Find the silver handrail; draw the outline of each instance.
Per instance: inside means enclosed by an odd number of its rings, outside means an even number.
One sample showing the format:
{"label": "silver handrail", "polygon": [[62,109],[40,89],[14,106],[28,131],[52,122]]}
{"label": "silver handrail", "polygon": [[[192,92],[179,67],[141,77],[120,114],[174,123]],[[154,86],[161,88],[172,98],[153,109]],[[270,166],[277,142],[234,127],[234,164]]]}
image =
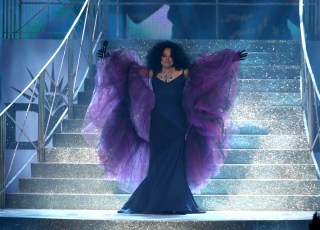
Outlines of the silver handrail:
{"label": "silver handrail", "polygon": [[[95,19],[99,14],[99,10],[96,6],[100,7],[101,0],[85,0],[80,11],[72,25],[53,54],[39,72],[34,76],[32,80],[6,108],[0,112],[0,196],[0,209],[5,207],[5,191],[18,177],[23,170],[33,161],[36,155],[39,162],[44,161],[45,155],[45,147],[62,120],[68,115],[68,119],[72,117],[72,113],[69,111],[77,97],[79,91],[92,66],[92,56],[97,45],[102,37],[101,28],[97,28]],[[7,139],[6,136],[7,120],[14,123],[15,127],[20,131],[12,155],[8,170],[5,173],[5,155]],[[25,137],[37,151],[29,157],[20,169],[16,173],[12,173],[12,167],[17,157],[17,153],[22,137]],[[31,109],[36,103],[38,107],[38,140],[35,145],[25,131],[26,122],[29,116]],[[17,102],[23,101],[26,94],[29,100],[22,125],[18,124],[9,112]],[[81,29],[81,35],[79,44],[75,44],[74,39],[77,35],[78,24],[83,23],[79,20],[84,16],[84,23]],[[80,73],[79,69],[80,61],[84,56],[85,67],[80,78]],[[60,62],[58,77],[54,76],[54,63]],[[75,60],[76,68],[73,67],[74,46],[79,47],[79,50]],[[68,72],[68,78],[63,78],[63,66],[67,66]],[[54,112],[58,108],[63,110],[56,116]],[[63,87],[64,79],[68,79],[67,84]],[[50,76],[49,66],[52,68],[52,75]],[[47,95],[48,88],[54,88]],[[49,81],[50,87],[46,87]],[[31,90],[31,95],[27,94]],[[68,58],[64,57],[68,54]]]}
{"label": "silver handrail", "polygon": [[[301,36],[302,56],[302,61],[301,65],[302,69],[301,73],[302,83],[302,92],[303,100],[302,104],[304,112],[304,121],[306,128],[307,136],[309,144],[310,151],[318,173],[318,176],[320,176],[320,172],[319,167],[315,154],[318,149],[319,152],[320,135],[319,137],[320,129],[320,118],[318,112],[319,111],[320,95],[318,87],[315,79],[315,75],[312,68],[309,57],[308,53],[307,44],[307,39],[306,35],[312,35],[313,38],[320,38],[319,28],[308,28],[308,31],[306,31],[304,20],[306,17],[308,24],[315,25],[320,23],[319,0],[311,2],[313,6],[314,11],[312,13],[311,11],[312,17],[303,13],[305,12],[309,13],[310,2],[307,0],[299,0],[299,9],[300,31]],[[305,11],[305,7],[307,8]]]}

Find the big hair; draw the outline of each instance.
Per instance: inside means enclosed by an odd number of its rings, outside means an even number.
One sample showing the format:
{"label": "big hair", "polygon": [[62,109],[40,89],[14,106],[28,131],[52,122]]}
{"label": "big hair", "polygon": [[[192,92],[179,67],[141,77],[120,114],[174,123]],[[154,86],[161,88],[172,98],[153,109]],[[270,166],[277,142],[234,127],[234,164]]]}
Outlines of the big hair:
{"label": "big hair", "polygon": [[185,69],[189,67],[190,65],[190,59],[186,52],[184,50],[181,45],[178,44],[171,41],[163,41],[158,43],[157,43],[149,50],[147,55],[146,58],[147,63],[147,67],[152,70],[154,74],[158,74],[161,71],[162,67],[161,62],[161,58],[166,47],[171,49],[171,58],[172,56],[174,62],[173,67],[174,67],[178,70]]}

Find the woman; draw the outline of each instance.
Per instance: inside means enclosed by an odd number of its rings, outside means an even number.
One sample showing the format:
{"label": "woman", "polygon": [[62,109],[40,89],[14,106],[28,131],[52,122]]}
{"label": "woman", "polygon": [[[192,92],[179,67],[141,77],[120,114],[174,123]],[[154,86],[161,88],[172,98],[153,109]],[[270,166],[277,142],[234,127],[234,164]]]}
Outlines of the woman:
{"label": "woman", "polygon": [[195,201],[189,187],[195,190],[203,186],[211,175],[217,173],[226,156],[225,150],[227,135],[227,129],[226,122],[229,108],[234,100],[237,83],[237,75],[238,61],[247,55],[244,51],[238,52],[227,50],[198,58],[191,67],[187,54],[179,45],[170,41],[165,41],[157,44],[147,53],[147,68],[143,66],[137,54],[133,51],[117,50],[110,53],[106,59],[104,50],[98,51],[98,56],[104,58],[98,64],[98,69],[94,94],[86,115],[87,122],[85,130],[98,126],[102,127],[99,146],[99,157],[108,178],[114,178],[119,181],[123,189],[130,192],[134,191],[131,197],[119,212],[127,213],[173,214],[202,213]]}

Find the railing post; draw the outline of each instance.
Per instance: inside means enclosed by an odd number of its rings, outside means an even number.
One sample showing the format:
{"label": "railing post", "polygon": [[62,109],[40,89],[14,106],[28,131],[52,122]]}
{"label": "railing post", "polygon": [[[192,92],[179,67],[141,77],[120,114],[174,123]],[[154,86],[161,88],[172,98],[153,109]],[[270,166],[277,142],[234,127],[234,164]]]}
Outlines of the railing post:
{"label": "railing post", "polygon": [[304,109],[306,98],[307,93],[306,90],[306,81],[305,66],[304,62],[305,63],[303,52],[303,48],[301,46],[301,50],[300,67],[300,74],[301,78],[300,83],[300,88],[301,94],[300,92],[301,103],[301,107]]}
{"label": "railing post", "polygon": [[219,0],[216,0],[216,7],[215,18],[216,16],[215,25],[216,23],[215,28],[215,38],[218,39],[219,39],[219,21],[220,5]]}
{"label": "railing post", "polygon": [[13,4],[14,4],[13,9],[13,38],[16,39],[16,30],[17,22],[16,24],[17,14],[17,0],[15,0]]}
{"label": "railing post", "polygon": [[6,22],[5,15],[6,3],[7,2],[3,1],[2,10],[2,39],[6,38],[5,37],[5,20]]}
{"label": "railing post", "polygon": [[13,17],[12,19],[13,13],[13,1],[10,1],[9,10],[9,19],[10,17],[9,22],[9,28],[10,34],[9,39],[10,39],[14,38],[12,37],[13,31]]}
{"label": "railing post", "polygon": [[74,80],[73,61],[73,33],[71,33],[68,39],[68,119],[74,118],[73,117],[73,106],[74,88]]}
{"label": "railing post", "polygon": [[320,9],[320,0],[317,0],[316,5],[316,10],[315,8],[316,16],[315,14],[316,22],[316,27],[315,25],[316,31],[316,40],[320,40],[320,27],[319,29],[320,25],[320,11],[319,13]]}
{"label": "railing post", "polygon": [[[307,74],[308,82],[308,100],[308,124],[309,140],[310,148],[312,148],[312,147],[314,140],[315,135],[314,134],[314,118],[313,101],[313,85],[311,80],[309,74]],[[313,151],[313,149],[311,149],[309,150]]]}
{"label": "railing post", "polygon": [[45,139],[44,135],[45,125],[44,123],[45,119],[45,102],[44,104],[45,98],[45,72],[42,72],[41,76],[39,78],[39,86],[38,105],[38,137],[37,156],[38,162],[43,162],[44,160],[44,153]]}
{"label": "railing post", "polygon": [[109,1],[107,0],[103,0],[103,4],[101,8],[100,14],[101,18],[100,22],[102,22],[102,29],[101,29],[103,34],[102,36],[103,38],[107,38],[108,36],[108,26],[109,14],[108,16],[109,10]]}
{"label": "railing post", "polygon": [[22,37],[22,0],[19,0],[19,11],[18,15],[19,13],[18,17],[19,17],[18,21],[19,25],[18,23],[19,38],[20,40]]}
{"label": "railing post", "polygon": [[5,170],[5,158],[6,138],[6,113],[4,113],[0,118],[0,209],[4,209],[5,207],[5,189],[6,185]]}
{"label": "railing post", "polygon": [[116,3],[116,38],[120,38],[120,4],[119,0],[117,0]]}
{"label": "railing post", "polygon": [[[89,77],[91,77],[94,70],[93,61],[93,56],[92,52],[93,48],[93,44],[95,39],[95,34],[94,34],[97,28],[96,28],[94,32],[95,15],[97,14],[97,11],[99,15],[97,16],[101,18],[102,11],[101,8],[103,7],[101,7],[99,11],[98,7],[97,0],[93,1],[90,2],[92,3],[88,6],[90,7],[89,12],[89,17],[88,32],[90,36],[89,45],[88,59],[89,73]],[[103,3],[101,0],[100,7]]]}
{"label": "railing post", "polygon": [[[93,47],[94,37],[93,30],[94,20],[97,8],[96,8],[97,6],[96,1],[92,0],[91,0],[89,6],[89,13],[88,28],[89,38],[90,36],[88,47],[89,45],[89,51],[92,51]],[[91,66],[92,62],[92,52],[88,52],[88,65]]]}
{"label": "railing post", "polygon": [[2,3],[4,4],[5,16],[5,21],[3,31],[4,29],[5,39],[7,39],[9,38],[9,9],[8,4],[9,6],[8,0],[6,0]]}

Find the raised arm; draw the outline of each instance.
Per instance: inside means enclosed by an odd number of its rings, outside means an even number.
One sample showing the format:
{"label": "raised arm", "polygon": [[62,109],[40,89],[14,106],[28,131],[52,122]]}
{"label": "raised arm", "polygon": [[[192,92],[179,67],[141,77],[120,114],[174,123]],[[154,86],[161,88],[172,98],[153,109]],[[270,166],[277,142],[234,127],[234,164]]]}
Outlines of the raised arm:
{"label": "raised arm", "polygon": [[107,53],[108,41],[106,40],[104,40],[102,44],[101,50],[100,48],[97,52],[97,57],[100,59],[102,59],[109,56],[109,53]]}
{"label": "raised arm", "polygon": [[245,60],[246,56],[247,58],[248,53],[246,52],[244,51],[246,50],[240,50],[242,51],[238,51],[239,59],[241,60]]}

